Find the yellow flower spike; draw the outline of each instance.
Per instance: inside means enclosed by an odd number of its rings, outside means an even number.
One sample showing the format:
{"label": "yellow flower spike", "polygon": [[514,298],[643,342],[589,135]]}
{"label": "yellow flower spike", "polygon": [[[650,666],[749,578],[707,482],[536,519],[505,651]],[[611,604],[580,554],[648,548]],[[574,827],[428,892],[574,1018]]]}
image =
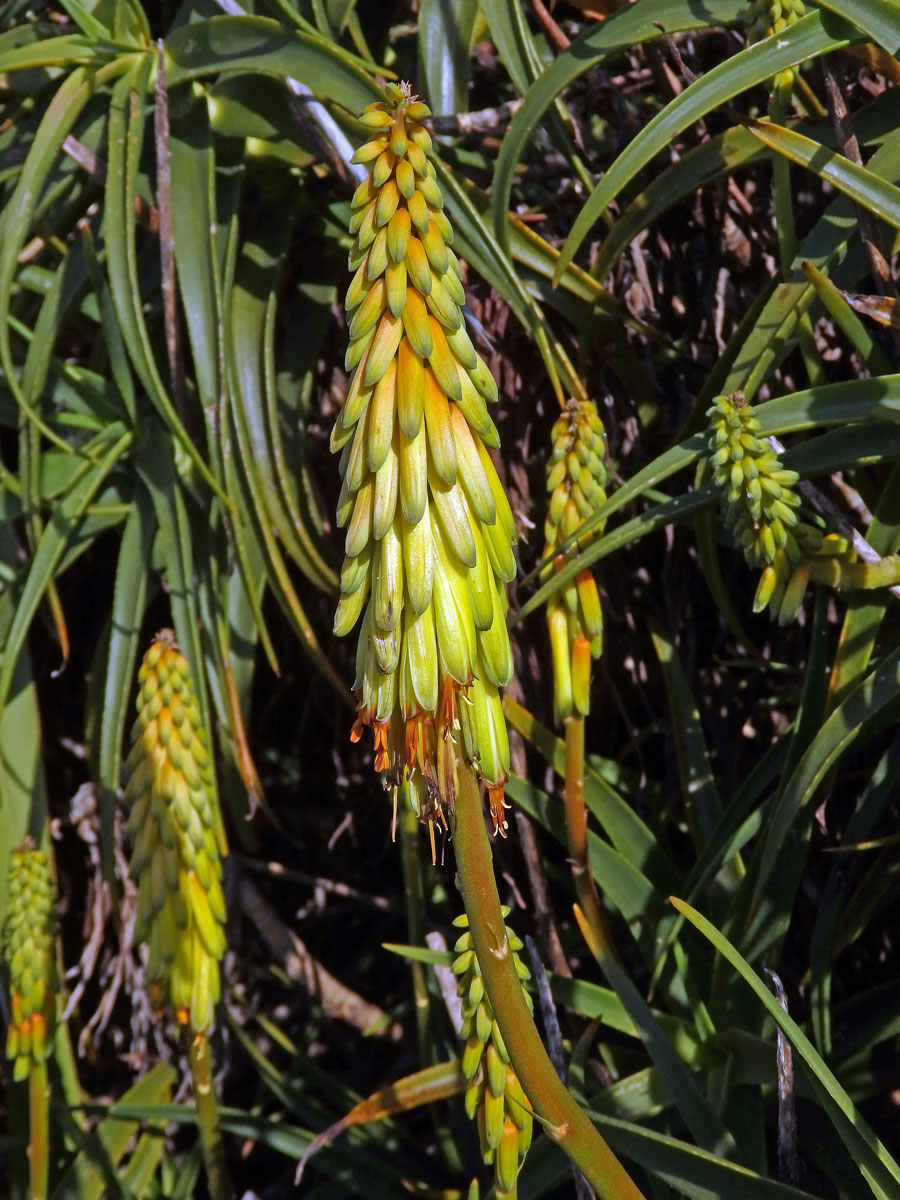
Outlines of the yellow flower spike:
{"label": "yellow flower spike", "polygon": [[[575,533],[584,520],[605,502],[607,476],[605,436],[601,420],[593,401],[569,401],[551,432],[552,450],[547,467],[547,486],[550,498],[544,529],[546,542],[544,556],[549,557],[563,540]],[[575,712],[586,715],[589,709],[591,657],[598,658],[602,650],[602,613],[596,582],[590,570],[584,570],[546,607],[554,674],[554,718],[559,726]],[[603,532],[601,525],[593,533]]]}
{"label": "yellow flower spike", "polygon": [[133,730],[134,746],[128,761],[133,772],[125,794],[132,807],[126,831],[134,844],[130,868],[140,887],[135,939],[148,941],[150,950],[148,971],[152,987],[172,1003],[178,1020],[197,1033],[211,1028],[220,992],[219,963],[225,951],[225,906],[222,888],[222,858],[227,850],[218,803],[215,777],[185,661],[170,630],[159,633],[145,656],[139,672],[138,717]]}
{"label": "yellow flower spike", "polygon": [[767,609],[782,625],[794,619],[801,606],[810,577],[809,564],[829,544],[839,551],[836,557],[848,562],[853,550],[846,540],[822,533],[799,518],[800,494],[794,489],[799,477],[796,472],[783,467],[769,440],[758,436],[759,423],[741,393],[717,397],[709,411],[708,464],[725,503],[725,520],[750,566],[763,568],[753,602],[754,613]]}
{"label": "yellow flower spike", "polygon": [[448,246],[453,236],[430,159],[432,141],[420,123],[429,111],[403,87],[391,84],[362,117],[372,136],[354,157],[370,169],[352,201],[350,269],[355,271],[346,296],[349,330],[347,398],[332,435],[332,450],[340,453],[342,485],[336,521],[347,533],[335,632],[344,636],[360,621],[357,667],[358,719],[351,734],[355,741],[369,725],[376,737],[376,769],[387,772],[386,786],[404,786],[422,819],[432,824],[454,806],[457,747],[480,772],[489,791],[496,827],[505,828],[503,789],[509,770],[508,740],[498,689],[510,681],[512,661],[506,625],[505,584],[515,577],[513,517],[485,444],[497,446],[497,435],[486,406],[497,399],[497,386],[466,333],[459,262]]}
{"label": "yellow flower spike", "polygon": [[[457,990],[463,1001],[461,1034],[466,1041],[462,1063],[463,1075],[470,1081],[465,1093],[465,1109],[468,1117],[477,1121],[481,1152],[485,1164],[494,1164],[497,1195],[514,1195],[519,1168],[530,1144],[532,1125],[531,1106],[523,1092],[500,1035],[488,997],[484,991],[480,968],[468,928],[468,919],[464,913],[453,922],[464,931],[453,948],[458,955],[451,968],[458,979]],[[524,982],[531,974],[517,953],[522,944],[511,929],[507,929],[508,944],[519,976]],[[525,995],[530,1009],[533,1003],[526,990]],[[504,920],[508,915],[509,908],[503,907]]]}
{"label": "yellow flower spike", "polygon": [[13,1078],[20,1082],[28,1077],[30,1067],[42,1064],[52,1053],[60,982],[56,954],[56,912],[55,891],[47,858],[29,836],[11,851],[8,869],[8,909],[3,931],[3,955],[9,975],[11,1008],[6,1045],[7,1058],[13,1063]]}

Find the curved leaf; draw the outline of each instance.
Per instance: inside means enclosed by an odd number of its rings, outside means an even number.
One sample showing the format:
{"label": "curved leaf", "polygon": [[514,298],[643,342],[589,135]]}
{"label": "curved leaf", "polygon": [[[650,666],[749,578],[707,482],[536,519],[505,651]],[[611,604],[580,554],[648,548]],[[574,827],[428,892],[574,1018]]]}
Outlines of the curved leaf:
{"label": "curved leaf", "polygon": [[829,9],[858,27],[884,48],[891,55],[896,55],[900,47],[900,3],[896,0],[817,0],[823,8]]}
{"label": "curved leaf", "polygon": [[876,1196],[883,1200],[896,1196],[900,1185],[900,1167],[888,1152],[804,1033],[778,1002],[770,990],[731,944],[705,917],[681,900],[672,897],[671,902],[710,942],[747,983],[794,1048],[821,1103]]}
{"label": "curved leaf", "polygon": [[173,30],[165,40],[168,81],[171,88],[195,78],[232,70],[266,71],[303,81],[312,90],[339,103],[356,115],[370,102],[381,98],[380,89],[352,58],[324,39],[311,33],[289,29],[276,21],[261,17],[239,16],[221,16],[186,24]]}
{"label": "curved leaf", "polygon": [[880,178],[866,168],[855,163],[825,146],[795,131],[771,122],[748,120],[747,127],[752,134],[770,148],[794,162],[813,171],[823,179],[896,228],[900,228],[900,188]]}
{"label": "curved leaf", "polygon": [[651,41],[661,35],[660,23],[669,34],[719,24],[728,24],[738,19],[744,7],[740,0],[711,0],[699,6],[693,0],[642,0],[614,13],[584,33],[551,63],[525,93],[522,107],[516,114],[504,138],[493,175],[493,219],[495,235],[503,248],[508,249],[507,215],[510,205],[510,195],[515,169],[538,123],[564,89],[576,79],[608,57],[638,44]]}
{"label": "curved leaf", "polygon": [[679,134],[714,108],[787,68],[849,45],[855,32],[833,17],[825,17],[817,11],[803,18],[788,30],[748,47],[715,67],[688,87],[651,120],[616,159],[579,214],[563,246],[555,277],[559,278],[593,225],[634,176]]}
{"label": "curved leaf", "polygon": [[468,88],[470,75],[471,43],[479,8],[477,0],[464,0],[451,3],[447,0],[420,0],[418,19],[419,76],[425,81],[426,98],[435,116],[464,113],[468,108]]}

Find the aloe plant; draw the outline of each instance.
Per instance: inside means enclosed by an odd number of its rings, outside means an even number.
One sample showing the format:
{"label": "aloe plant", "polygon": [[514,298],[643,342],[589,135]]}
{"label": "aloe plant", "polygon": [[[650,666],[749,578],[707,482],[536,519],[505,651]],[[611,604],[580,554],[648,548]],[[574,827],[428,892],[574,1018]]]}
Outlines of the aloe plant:
{"label": "aloe plant", "polygon": [[[899,7],[893,0],[829,0],[803,5],[676,0],[558,5],[492,0],[383,6],[370,0],[5,1],[0,20],[0,921],[26,928],[6,881],[15,846],[37,847],[59,898],[60,923],[41,932],[48,973],[64,982],[50,1055],[32,1071],[33,1172],[23,1083],[9,1083],[11,1194],[177,1197],[290,1187],[299,1163],[311,1195],[474,1195],[493,1178],[508,1195],[571,1195],[581,1171],[605,1197],[891,1198],[900,1187],[893,1099],[898,968],[891,921],[898,886],[895,788],[900,681],[895,603],[900,531],[900,321],[891,263],[900,244]],[[215,856],[229,842],[205,963],[194,959],[164,867],[190,875],[190,805],[171,810],[182,756],[155,794],[155,853],[137,856],[142,892],[128,879],[127,801],[144,795],[139,756],[125,764],[140,652],[170,625],[192,693],[190,744],[209,749],[200,791],[215,798]],[[191,1020],[196,1102],[177,1090],[183,1048],[152,983],[180,945],[179,978],[207,971]],[[475,1063],[450,974],[459,886],[468,919],[466,1004],[494,1017]],[[505,934],[506,908],[516,931],[534,935],[534,1021],[520,983],[526,950]],[[134,941],[157,897],[167,922],[149,964]],[[417,437],[419,475],[388,477]],[[362,621],[358,673],[346,632]],[[484,1109],[483,1146],[465,1113]],[[435,629],[411,652],[411,627]]]}

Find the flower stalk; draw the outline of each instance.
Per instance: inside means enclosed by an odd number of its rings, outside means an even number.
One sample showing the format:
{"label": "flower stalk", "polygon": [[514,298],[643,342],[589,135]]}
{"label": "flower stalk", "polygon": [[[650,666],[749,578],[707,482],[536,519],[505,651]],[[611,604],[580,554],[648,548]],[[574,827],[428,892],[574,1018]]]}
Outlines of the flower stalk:
{"label": "flower stalk", "polygon": [[192,1075],[197,1124],[207,1181],[211,1200],[232,1200],[234,1193],[228,1173],[215,1093],[210,1045],[207,1035],[202,1031],[191,1034],[189,1056]]}
{"label": "flower stalk", "polygon": [[[547,618],[553,664],[555,721],[565,729],[566,749],[565,808],[569,854],[581,915],[579,921],[594,957],[612,952],[612,939],[599,902],[590,867],[587,848],[587,816],[584,800],[584,719],[590,709],[591,663],[602,653],[603,635],[602,611],[596,582],[591,570],[583,570],[561,594],[547,603]],[[551,495],[545,526],[545,558],[552,557],[560,544],[577,532],[580,525],[606,500],[607,458],[605,430],[593,401],[571,399],[551,430],[552,448],[547,470],[547,487]],[[565,564],[561,555],[553,562],[556,569]]]}
{"label": "flower stalk", "polygon": [[478,781],[470,767],[460,763],[454,841],[457,865],[457,880],[468,916],[473,946],[483,974],[485,988],[516,1075],[546,1133],[570,1156],[603,1200],[644,1200],[639,1189],[556,1073],[536,1029],[521,984],[507,936],[495,880],[490,846],[485,827]]}
{"label": "flower stalk", "polygon": [[593,956],[602,965],[608,956],[617,957],[612,934],[601,907],[589,860],[587,812],[584,797],[585,751],[585,721],[581,714],[569,716],[565,722],[566,748],[565,809],[568,847],[572,873],[578,900],[575,910],[579,926]]}

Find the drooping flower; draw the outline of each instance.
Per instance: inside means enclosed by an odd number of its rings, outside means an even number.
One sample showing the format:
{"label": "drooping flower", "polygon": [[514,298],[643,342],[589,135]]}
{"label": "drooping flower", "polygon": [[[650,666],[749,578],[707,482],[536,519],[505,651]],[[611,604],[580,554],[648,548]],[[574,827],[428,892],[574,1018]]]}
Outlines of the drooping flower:
{"label": "drooping flower", "polygon": [[139,673],[138,716],[133,729],[134,744],[127,764],[132,773],[126,791],[126,801],[132,804],[126,831],[133,842],[130,870],[140,886],[135,939],[149,941],[149,974],[151,982],[174,1007],[178,1020],[198,1033],[211,1027],[220,993],[219,963],[225,951],[225,905],[222,887],[222,859],[227,851],[210,751],[191,685],[187,661],[178,649],[171,630],[159,632],[144,658]]}
{"label": "drooping flower", "polygon": [[[544,528],[545,538],[544,558],[554,555],[559,545],[605,502],[607,475],[605,430],[593,401],[571,399],[551,430],[552,450],[547,469],[547,485],[550,501]],[[554,715],[559,725],[575,712],[585,716],[589,711],[591,660],[600,657],[603,641],[602,612],[596,582],[591,570],[585,569],[546,605],[554,672]],[[561,568],[565,560],[561,555],[555,565]]]}
{"label": "drooping flower", "polygon": [[3,932],[3,952],[10,979],[11,1007],[6,1046],[7,1057],[13,1062],[13,1078],[19,1082],[28,1076],[30,1065],[43,1063],[52,1053],[60,984],[56,953],[56,934],[57,920],[54,888],[46,854],[38,848],[30,837],[26,837],[11,853],[8,870],[8,910]]}
{"label": "drooping flower", "polygon": [[515,575],[513,515],[487,449],[500,443],[486,405],[498,399],[495,381],[471,342],[462,310],[464,290],[433,162],[431,138],[421,123],[430,111],[404,87],[389,84],[385,100],[369,105],[360,119],[374,134],[354,156],[371,170],[352,200],[350,269],[356,271],[346,296],[350,341],[345,364],[351,373],[346,398],[332,435],[332,450],[339,451],[342,482],[336,522],[347,531],[335,633],[346,636],[360,620],[355,687],[359,697],[354,739],[369,725],[375,734],[375,764],[393,788],[406,778],[422,819],[444,821],[454,802],[458,751],[477,767],[488,788],[495,828],[505,830],[503,787],[509,771],[509,749],[500,691],[512,675],[505,586]]}

